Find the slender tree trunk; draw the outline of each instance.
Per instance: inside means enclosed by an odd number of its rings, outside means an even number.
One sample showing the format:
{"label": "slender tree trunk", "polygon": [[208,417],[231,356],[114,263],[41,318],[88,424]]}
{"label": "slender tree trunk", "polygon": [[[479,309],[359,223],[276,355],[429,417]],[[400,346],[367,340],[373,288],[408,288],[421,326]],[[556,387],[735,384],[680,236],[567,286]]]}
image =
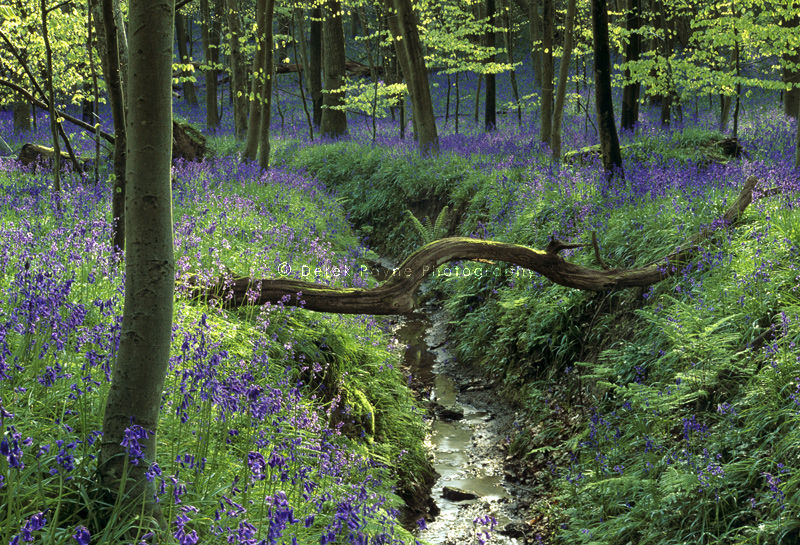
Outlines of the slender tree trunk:
{"label": "slender tree trunk", "polygon": [[[631,81],[631,72],[627,67],[624,74],[626,83],[623,89],[623,96],[621,116],[621,130],[633,130],[638,119],[640,83]],[[640,18],[641,0],[628,0],[628,10],[626,24],[627,29],[630,33],[626,47],[626,62],[633,62],[639,60],[641,45],[641,36],[637,33],[641,25]]]}
{"label": "slender tree trunk", "polygon": [[[496,82],[494,73],[486,73],[485,109],[484,124],[486,132],[495,130],[497,124],[496,117]],[[486,46],[493,48],[495,47],[495,0],[486,0],[487,19],[490,27],[485,36]],[[494,62],[494,55],[490,55],[489,62]]]}
{"label": "slender tree trunk", "polygon": [[[306,83],[309,71],[308,58],[308,54],[303,24],[303,12],[302,8],[295,8],[293,11],[294,25],[293,23],[292,34],[294,38],[294,56],[299,59],[299,63],[303,70],[301,75],[298,71],[298,88],[301,98],[301,102],[305,116],[307,120],[310,140],[314,141],[314,135],[312,118],[308,108],[305,89],[304,90],[303,74],[306,74]],[[301,46],[301,52],[298,54],[298,42]]]}
{"label": "slender tree trunk", "polygon": [[124,90],[127,83],[127,79],[129,60],[129,48],[124,16],[122,11],[121,0],[112,0],[112,10],[116,33],[119,62],[119,69],[121,86]]}
{"label": "slender tree trunk", "polygon": [[800,120],[797,124],[796,137],[796,141],[795,158],[794,165],[796,169],[800,168]]}
{"label": "slender tree trunk", "polygon": [[[95,27],[93,21],[93,11],[90,5],[87,6],[88,52],[91,81],[93,101],[93,111],[96,118],[99,110],[99,94],[98,77],[94,54],[94,45],[95,39],[93,30]],[[100,131],[96,131],[94,135],[95,147],[95,157],[93,171],[95,185],[99,184],[100,152],[101,152]],[[90,122],[94,123],[95,119]]]}
{"label": "slender tree trunk", "polygon": [[409,88],[412,103],[415,134],[421,152],[425,154],[430,153],[439,153],[439,142],[429,87],[427,69],[425,65],[423,52],[420,43],[416,18],[410,0],[394,0],[393,4],[395,13],[388,12],[389,26],[394,37],[395,46],[404,76]]}
{"label": "slender tree trunk", "polygon": [[218,91],[217,86],[217,70],[214,68],[216,55],[216,46],[218,42],[215,38],[209,3],[209,0],[200,0],[201,30],[205,64],[209,66],[205,69],[206,95],[206,124],[208,129],[213,129],[219,126],[219,116],[217,98]]}
{"label": "slender tree trunk", "polygon": [[[55,105],[55,95],[53,81],[52,54],[47,23],[48,11],[46,0],[41,0],[40,6],[41,10],[42,34],[44,41],[46,57],[46,90],[48,95],[49,115],[49,121],[52,139],[54,155],[53,156],[53,170],[54,190],[58,199],[61,197],[60,176],[60,167],[61,155]],[[59,206],[59,200],[55,202]]]}
{"label": "slender tree trunk", "polygon": [[[147,515],[163,520],[153,496],[154,488],[145,474],[156,458],[156,433],[164,381],[169,361],[174,292],[174,260],[171,201],[172,79],[174,0],[131,0],[130,5],[131,41],[128,86],[129,105],[128,178],[131,182],[127,192],[127,241],[125,267],[125,297],[119,345],[105,409],[99,467],[100,481],[111,494],[121,493],[121,524],[135,526],[148,526],[137,517],[145,505]],[[135,464],[130,460],[128,450],[120,444],[133,435],[138,435],[137,442],[142,447],[143,459]],[[136,434],[136,425],[147,431]]]}
{"label": "slender tree trunk", "polygon": [[568,0],[567,10],[565,23],[564,46],[559,69],[559,75],[557,93],[553,116],[551,136],[551,147],[552,157],[557,160],[561,158],[561,150],[562,121],[566,94],[568,82],[568,73],[570,64],[570,60],[574,41],[573,32],[576,9],[576,0]]}
{"label": "slender tree trunk", "polygon": [[[783,100],[784,113],[789,116],[797,118],[800,116],[800,49],[795,49],[790,52],[783,55],[784,63],[790,64],[794,67],[790,67],[785,64],[782,69],[782,78],[784,82],[793,85],[789,90],[784,91]],[[797,29],[800,24],[800,15],[795,8],[794,17],[782,20],[782,26],[788,28]]]}
{"label": "slender tree trunk", "polygon": [[667,89],[666,93],[660,100],[661,110],[660,120],[662,125],[669,125],[671,121],[671,112],[673,97],[673,87],[670,74],[671,71],[669,58],[672,53],[672,36],[668,24],[665,3],[661,0],[658,3],[659,7],[658,12],[658,19],[662,34],[662,53],[666,66],[666,73],[662,76],[667,79],[666,85]]}
{"label": "slender tree trunk", "polygon": [[247,76],[240,41],[242,34],[241,18],[239,13],[240,7],[238,0],[225,0],[226,17],[229,31],[230,53],[231,89],[233,104],[235,134],[237,139],[242,140],[246,137],[248,108],[247,91]]}
{"label": "slender tree trunk", "polygon": [[345,70],[345,50],[341,4],[340,0],[327,0],[323,27],[325,87],[320,129],[322,135],[328,137],[338,137],[347,133],[347,119],[344,110],[334,108],[343,106],[344,100],[342,89]]}
{"label": "slender tree trunk", "polygon": [[107,87],[114,125],[114,151],[113,155],[114,171],[114,184],[112,198],[113,243],[115,248],[122,250],[125,246],[125,232],[126,164],[127,151],[126,134],[125,96],[121,79],[116,23],[113,14],[113,0],[102,0],[102,17],[105,39],[105,48],[107,56]]}
{"label": "slender tree trunk", "polygon": [[595,64],[595,96],[598,121],[598,129],[604,169],[612,175],[618,175],[621,179],[623,174],[620,147],[614,119],[613,102],[611,88],[611,71],[608,26],[608,20],[606,0],[592,0],[591,6]]}
{"label": "slender tree trunk", "polygon": [[313,122],[316,127],[319,127],[321,123],[323,99],[322,90],[322,9],[319,7],[313,7],[310,14],[311,20],[310,24],[309,45],[310,50],[309,55],[309,90],[311,95],[313,111]]}
{"label": "slender tree trunk", "polygon": [[541,141],[550,144],[551,142],[551,135],[553,104],[553,79],[554,73],[553,57],[554,33],[554,0],[543,0],[543,37],[542,41],[543,51],[542,86],[541,129]]}
{"label": "slender tree trunk", "polygon": [[31,109],[27,102],[20,99],[12,104],[13,114],[13,124],[14,132],[16,133],[30,130],[31,126],[30,120],[31,118]]}
{"label": "slender tree trunk", "polygon": [[273,54],[274,48],[273,29],[272,31],[275,0],[266,0],[264,19],[265,23],[265,55],[264,59],[265,73],[265,78],[261,93],[263,100],[261,111],[260,132],[260,141],[258,155],[258,160],[260,168],[265,169],[269,168],[271,116],[273,82],[275,73],[274,68],[274,61]]}
{"label": "slender tree trunk", "polygon": [[256,159],[259,141],[262,103],[262,90],[264,82],[266,47],[266,30],[265,17],[267,0],[258,0],[256,7],[257,31],[257,48],[253,61],[251,87],[249,99],[249,108],[247,134],[243,154],[244,159],[251,161]]}
{"label": "slender tree trunk", "polygon": [[[191,60],[187,48],[188,38],[186,28],[185,16],[176,12],[175,20],[176,26],[176,36],[177,40],[179,57],[181,63],[188,64]],[[188,105],[197,105],[198,103],[194,82],[186,80],[182,84],[184,99]],[[181,75],[185,77],[189,74],[185,71]]]}
{"label": "slender tree trunk", "polygon": [[[509,13],[509,7],[506,0],[501,0],[501,4],[502,23],[504,28],[503,33],[504,43],[509,64],[513,66],[514,64],[512,29]],[[509,74],[512,91],[515,99],[518,123],[521,128],[522,120],[521,106],[516,73],[516,68],[512,68]]]}
{"label": "slender tree trunk", "polygon": [[543,0],[527,0],[529,27],[531,38],[531,56],[533,68],[534,84],[541,89],[543,85],[543,54],[541,41],[542,39],[542,18],[539,13],[539,3]]}
{"label": "slender tree trunk", "polygon": [[735,88],[736,92],[735,99],[735,104],[733,118],[733,138],[738,139],[738,130],[741,93],[741,83],[739,79],[741,77],[740,64],[740,52],[739,35],[736,26],[736,19],[738,16],[735,5],[735,2],[732,0],[731,3],[734,44],[734,52],[735,72],[737,80]]}

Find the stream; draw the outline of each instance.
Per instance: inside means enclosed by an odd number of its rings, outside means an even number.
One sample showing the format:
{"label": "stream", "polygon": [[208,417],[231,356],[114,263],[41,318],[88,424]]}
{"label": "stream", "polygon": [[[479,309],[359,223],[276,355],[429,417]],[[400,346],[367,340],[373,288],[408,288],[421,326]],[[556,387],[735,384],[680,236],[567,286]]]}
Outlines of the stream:
{"label": "stream", "polygon": [[446,349],[446,315],[440,311],[403,318],[394,334],[406,345],[405,361],[416,389],[427,403],[432,420],[426,441],[433,458],[433,465],[439,476],[430,494],[440,512],[431,520],[425,520],[427,528],[419,530],[418,538],[433,545],[469,545],[481,543],[487,536],[482,532],[494,527],[489,543],[520,545],[537,542],[524,518],[534,495],[528,487],[510,483],[506,479],[510,474],[504,470],[507,438],[515,423],[515,412],[494,390],[489,381],[458,364]]}

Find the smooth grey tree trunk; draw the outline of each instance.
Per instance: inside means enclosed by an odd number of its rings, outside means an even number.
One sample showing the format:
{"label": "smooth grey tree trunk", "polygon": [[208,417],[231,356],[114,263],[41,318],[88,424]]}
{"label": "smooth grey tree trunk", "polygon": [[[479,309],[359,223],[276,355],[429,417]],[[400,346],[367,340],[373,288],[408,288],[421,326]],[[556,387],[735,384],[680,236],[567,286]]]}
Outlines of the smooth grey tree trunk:
{"label": "smooth grey tree trunk", "polygon": [[[148,527],[148,521],[135,520],[144,503],[149,520],[161,518],[157,504],[153,500],[153,488],[146,478],[146,470],[156,459],[156,433],[164,381],[169,361],[174,292],[174,261],[171,200],[172,78],[174,0],[131,0],[129,16],[132,28],[128,78],[128,144],[126,214],[125,298],[119,346],[104,414],[99,473],[102,484],[114,495],[121,491],[123,524]],[[148,431],[148,437],[138,438],[145,459],[134,465],[129,462],[127,449],[120,444],[133,424]]]}
{"label": "smooth grey tree trunk", "polygon": [[253,61],[248,120],[246,140],[243,152],[243,158],[252,161],[256,159],[260,133],[262,98],[261,94],[264,80],[264,70],[266,51],[265,39],[266,35],[264,16],[266,12],[266,0],[258,0],[256,7],[257,31],[257,48]]}
{"label": "smooth grey tree trunk", "polygon": [[623,176],[621,154],[618,136],[615,125],[611,87],[611,69],[609,43],[608,20],[606,0],[592,0],[591,8],[595,64],[595,95],[599,137],[604,169],[612,175]]}
{"label": "smooth grey tree trunk", "polygon": [[[621,115],[621,130],[633,130],[638,120],[639,108],[640,83],[630,81],[630,70],[626,68],[625,73],[626,83],[623,89],[623,97]],[[625,52],[626,62],[639,61],[641,45],[641,36],[637,33],[641,25],[640,18],[641,0],[628,0],[628,11],[626,21],[626,29],[632,33],[629,37]]]}
{"label": "smooth grey tree trunk", "polygon": [[[209,4],[209,0],[200,0],[201,32],[205,63],[212,66],[216,63],[217,55],[218,35],[216,37],[211,19],[211,13]],[[217,94],[217,71],[214,67],[205,69],[206,95],[206,124],[208,129],[213,129],[218,127],[220,122],[218,109]]]}
{"label": "smooth grey tree trunk", "polygon": [[265,25],[265,54],[264,58],[265,76],[261,94],[263,102],[261,109],[261,119],[259,124],[260,130],[260,138],[258,158],[259,166],[263,169],[267,169],[269,165],[272,94],[273,82],[275,75],[273,55],[274,47],[273,30],[273,20],[275,0],[266,0],[264,19]]}
{"label": "smooth grey tree trunk", "polygon": [[125,92],[123,87],[119,53],[118,39],[119,35],[116,26],[116,20],[113,14],[113,0],[102,0],[102,10],[103,34],[105,41],[106,58],[104,62],[106,66],[106,85],[111,108],[115,134],[113,160],[114,168],[114,181],[112,199],[113,245],[120,250],[124,249],[125,243],[125,206],[127,149],[126,136],[126,113]]}
{"label": "smooth grey tree trunk", "polygon": [[344,110],[336,109],[344,104],[342,89],[345,70],[345,50],[341,2],[337,0],[327,0],[325,6],[323,27],[325,91],[323,95],[323,108],[321,117],[320,132],[322,136],[335,138],[347,134],[347,119]]}
{"label": "smooth grey tree trunk", "polygon": [[[180,61],[185,64],[190,61],[190,56],[187,47],[188,37],[186,29],[186,17],[180,13],[176,13],[175,19],[176,31],[176,36]],[[196,90],[193,82],[187,80],[182,83],[184,99],[188,105],[198,105]],[[182,75],[187,76],[186,71]]]}
{"label": "smooth grey tree trunk", "polygon": [[[496,114],[496,81],[494,73],[487,73],[486,78],[484,124],[486,131],[494,131],[497,125]],[[486,12],[488,23],[492,28],[485,34],[486,47],[495,48],[495,0],[486,0]],[[494,54],[489,59],[490,62],[494,62]]]}
{"label": "smooth grey tree trunk", "polygon": [[559,75],[556,99],[553,115],[551,137],[551,147],[552,157],[557,160],[561,157],[561,149],[562,123],[568,78],[568,74],[570,62],[574,41],[573,31],[576,9],[576,0],[568,0],[567,10],[565,24],[564,44],[562,56],[559,69]]}
{"label": "smooth grey tree trunk", "polygon": [[321,125],[323,95],[322,94],[322,9],[318,6],[311,9],[310,16],[311,20],[310,24],[309,45],[309,90],[312,98],[313,120],[313,124],[317,127]]}
{"label": "smooth grey tree trunk", "polygon": [[424,154],[439,152],[439,142],[428,81],[428,75],[420,42],[416,18],[409,0],[394,0],[395,18],[389,13],[389,27],[392,32],[399,62],[409,89],[412,103],[415,132],[420,151]]}
{"label": "smooth grey tree trunk", "polygon": [[247,79],[244,58],[241,49],[240,38],[242,34],[241,18],[239,13],[240,5],[239,0],[227,0],[224,2],[229,32],[231,83],[231,91],[233,99],[234,123],[236,139],[242,140],[246,137],[248,106],[246,93],[247,91]]}

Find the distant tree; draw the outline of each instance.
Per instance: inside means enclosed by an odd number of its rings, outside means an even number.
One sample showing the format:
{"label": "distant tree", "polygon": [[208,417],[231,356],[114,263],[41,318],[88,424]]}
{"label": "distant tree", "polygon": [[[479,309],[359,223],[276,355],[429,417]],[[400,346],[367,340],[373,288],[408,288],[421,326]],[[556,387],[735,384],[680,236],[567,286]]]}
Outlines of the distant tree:
{"label": "distant tree", "polygon": [[213,16],[208,0],[199,0],[201,23],[201,33],[204,58],[203,70],[205,75],[206,93],[206,126],[210,129],[218,128],[220,121],[217,97],[217,83],[220,39],[217,20]]}
{"label": "distant tree", "polygon": [[[174,0],[130,0],[129,23],[132,28],[128,78],[128,146],[126,208],[126,224],[125,297],[119,345],[105,408],[99,466],[100,479],[105,488],[117,498],[123,520],[135,526],[148,526],[148,522],[139,518],[143,507],[148,520],[160,520],[160,514],[147,473],[156,456],[156,434],[164,380],[169,362],[175,278],[171,202],[172,73],[174,13]],[[134,440],[141,447],[142,459],[138,461],[123,444]]]}
{"label": "distant tree", "polygon": [[[627,0],[626,26],[627,36],[627,43],[625,49],[625,62],[634,62],[639,60],[641,45],[640,25],[641,7],[641,0]],[[638,120],[639,106],[640,82],[631,80],[630,68],[625,68],[625,84],[623,90],[623,96],[621,114],[621,129],[632,130]]]}
{"label": "distant tree", "polygon": [[[267,24],[266,16],[267,10],[267,0],[257,0],[256,11],[257,28],[256,33],[256,47],[252,67],[251,89],[249,95],[249,105],[248,122],[245,145],[243,151],[243,158],[252,161],[256,159],[259,144],[261,121],[261,111],[263,103],[263,86],[265,81],[267,46],[267,26],[271,37],[271,21]],[[269,48],[273,47],[270,39]]]}
{"label": "distant tree", "polygon": [[345,50],[341,2],[337,0],[327,0],[325,4],[323,28],[325,90],[323,94],[323,108],[321,118],[320,131],[323,136],[332,137],[343,136],[347,131],[347,120],[345,112],[342,108],[344,103],[343,88],[343,81],[345,70]]}
{"label": "distant tree", "polygon": [[592,0],[591,5],[595,63],[595,97],[600,145],[604,170],[614,175],[622,175],[622,161],[619,140],[615,125],[611,87],[611,72],[607,7],[606,0]]}
{"label": "distant tree", "polygon": [[273,53],[274,49],[273,20],[275,0],[266,0],[264,19],[265,40],[264,73],[264,81],[261,93],[262,98],[261,117],[259,124],[260,140],[259,144],[258,157],[259,166],[263,169],[269,168],[271,115],[274,78],[275,74]]}
{"label": "distant tree", "polygon": [[[491,131],[495,129],[497,124],[496,117],[496,85],[494,73],[486,73],[485,103],[485,108],[484,125],[486,131]],[[495,0],[486,0],[487,26],[487,30],[485,36],[485,44],[487,48],[495,48],[495,35],[496,31],[495,24]],[[495,61],[493,53],[488,60]]]}
{"label": "distant tree", "polygon": [[233,112],[235,135],[237,139],[244,139],[246,135],[248,107],[247,94],[247,81],[245,60],[242,50],[243,33],[239,0],[225,0],[224,4],[226,20],[228,27],[229,49],[229,58],[231,78],[231,91],[233,102]]}
{"label": "distant tree", "polygon": [[566,14],[564,36],[564,45],[559,70],[558,84],[554,109],[552,119],[551,137],[550,144],[552,157],[558,160],[561,155],[561,144],[562,122],[568,79],[569,66],[574,43],[574,26],[576,10],[576,0],[568,0],[567,10]]}

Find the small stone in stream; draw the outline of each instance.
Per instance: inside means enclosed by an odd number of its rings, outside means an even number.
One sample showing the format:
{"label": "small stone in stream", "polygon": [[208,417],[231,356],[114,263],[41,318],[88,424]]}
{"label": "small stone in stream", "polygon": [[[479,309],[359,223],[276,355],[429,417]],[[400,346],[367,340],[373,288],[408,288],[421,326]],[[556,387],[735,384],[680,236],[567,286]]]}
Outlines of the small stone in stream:
{"label": "small stone in stream", "polygon": [[531,530],[531,526],[525,522],[510,522],[497,532],[508,537],[517,538],[524,537],[526,533]]}
{"label": "small stone in stream", "polygon": [[451,501],[456,501],[475,500],[479,498],[478,494],[473,492],[454,487],[448,486],[444,486],[442,492],[442,497]]}

